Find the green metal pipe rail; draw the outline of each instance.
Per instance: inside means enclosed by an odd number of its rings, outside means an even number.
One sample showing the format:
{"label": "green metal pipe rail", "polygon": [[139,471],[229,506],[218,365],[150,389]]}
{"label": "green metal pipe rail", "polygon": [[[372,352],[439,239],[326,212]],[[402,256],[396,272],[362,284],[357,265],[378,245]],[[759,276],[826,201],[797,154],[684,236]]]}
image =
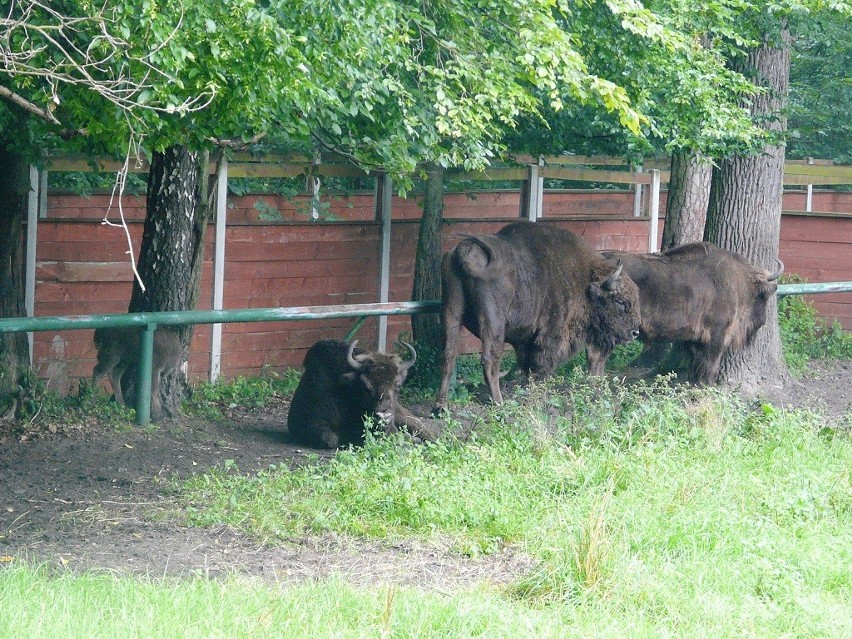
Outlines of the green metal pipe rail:
{"label": "green metal pipe rail", "polygon": [[[151,378],[154,333],[158,326],[170,326],[204,324],[344,318],[355,317],[360,318],[347,336],[348,341],[368,317],[384,315],[407,315],[436,312],[440,309],[440,299],[416,302],[360,304],[329,306],[287,307],[252,309],[173,311],[121,314],[0,318],[0,333],[11,332],[30,332],[60,330],[93,329],[104,327],[143,327],[138,375],[139,390],[137,394],[136,420],[139,425],[146,425],[150,420]],[[852,281],[844,282],[805,284],[783,284],[778,286],[777,296],[845,292],[852,292]]]}
{"label": "green metal pipe rail", "polygon": [[106,327],[137,327],[143,329],[138,374],[138,387],[136,411],[136,422],[140,425],[148,425],[150,418],[151,381],[154,333],[158,326],[169,326],[226,323],[322,319],[355,317],[360,318],[347,337],[348,340],[368,317],[383,315],[405,315],[439,311],[440,300],[417,302],[360,304],[329,306],[288,307],[252,309],[172,311],[120,314],[0,318],[0,333],[87,329]]}

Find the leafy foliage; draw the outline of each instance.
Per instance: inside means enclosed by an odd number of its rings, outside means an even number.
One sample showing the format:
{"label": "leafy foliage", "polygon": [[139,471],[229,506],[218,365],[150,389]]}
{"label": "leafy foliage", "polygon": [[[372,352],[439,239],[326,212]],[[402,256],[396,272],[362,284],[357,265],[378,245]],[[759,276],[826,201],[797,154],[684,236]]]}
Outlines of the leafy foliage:
{"label": "leafy foliage", "polygon": [[[852,334],[843,330],[838,321],[830,322],[819,316],[813,304],[800,295],[781,297],[778,306],[779,321],[785,361],[792,372],[799,373],[804,371],[808,362],[812,360],[829,358],[852,359]],[[785,283],[802,282],[801,278],[785,278]]]}
{"label": "leafy foliage", "polygon": [[837,12],[820,12],[799,17],[794,26],[797,37],[794,41],[791,62],[789,121],[790,136],[787,145],[788,153],[793,157],[802,158],[807,156],[834,160],[839,163],[852,163],[852,124],[848,115],[852,110],[852,80],[848,71],[852,66],[852,43],[848,37],[849,15]]}

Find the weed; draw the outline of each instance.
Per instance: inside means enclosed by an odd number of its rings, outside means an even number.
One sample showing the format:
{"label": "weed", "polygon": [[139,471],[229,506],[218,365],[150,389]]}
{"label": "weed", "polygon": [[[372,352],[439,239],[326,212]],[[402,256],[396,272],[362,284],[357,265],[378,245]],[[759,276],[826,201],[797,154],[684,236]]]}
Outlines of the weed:
{"label": "weed", "polygon": [[275,399],[291,396],[295,391],[301,376],[300,370],[286,368],[283,373],[268,371],[258,377],[247,377],[239,376],[230,380],[213,383],[203,383],[193,388],[191,396],[184,405],[184,410],[213,419],[220,417],[224,410],[238,407],[251,408],[262,408]]}
{"label": "weed", "polygon": [[87,379],[80,380],[76,393],[71,393],[65,396],[48,389],[47,384],[31,370],[22,375],[16,395],[17,411],[16,418],[22,432],[30,430],[32,426],[42,426],[53,433],[61,429],[94,422],[110,424],[115,427],[129,426],[134,417],[135,411],[108,399],[106,395],[93,388]]}
{"label": "weed", "polygon": [[[836,320],[830,323],[826,319],[819,316],[814,306],[801,295],[792,295],[779,298],[778,310],[780,329],[785,360],[791,371],[795,373],[803,372],[809,360],[828,358],[852,359],[852,333],[845,332]],[[800,283],[806,281],[798,277],[784,278],[784,283]]]}

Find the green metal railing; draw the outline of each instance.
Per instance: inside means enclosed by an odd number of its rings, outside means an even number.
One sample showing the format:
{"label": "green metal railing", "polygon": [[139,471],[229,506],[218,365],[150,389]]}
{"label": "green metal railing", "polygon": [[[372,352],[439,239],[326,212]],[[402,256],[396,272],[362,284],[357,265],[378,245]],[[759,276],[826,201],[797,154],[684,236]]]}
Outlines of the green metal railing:
{"label": "green metal railing", "polygon": [[104,327],[136,327],[143,328],[138,374],[138,388],[136,406],[136,422],[141,425],[148,425],[150,418],[151,382],[154,333],[158,326],[168,326],[227,323],[344,318],[355,317],[360,318],[346,336],[349,340],[368,317],[384,315],[406,315],[439,311],[441,301],[431,300],[418,302],[358,304],[330,306],[288,307],[251,309],[174,311],[120,314],[0,318],[0,332],[30,332],[60,330],[93,329]]}
{"label": "green metal railing", "polygon": [[[139,425],[147,425],[150,420],[151,381],[154,333],[158,326],[174,326],[183,325],[342,318],[353,317],[359,318],[345,339],[349,340],[368,317],[386,315],[407,315],[436,312],[440,309],[440,299],[416,302],[360,304],[329,306],[287,307],[252,309],[175,311],[121,314],[0,318],[0,332],[30,332],[60,330],[91,329],[103,327],[143,327],[138,375],[139,389],[137,395],[136,420]],[[777,296],[845,292],[852,292],[852,281],[846,282],[799,284],[783,284],[778,286]]]}

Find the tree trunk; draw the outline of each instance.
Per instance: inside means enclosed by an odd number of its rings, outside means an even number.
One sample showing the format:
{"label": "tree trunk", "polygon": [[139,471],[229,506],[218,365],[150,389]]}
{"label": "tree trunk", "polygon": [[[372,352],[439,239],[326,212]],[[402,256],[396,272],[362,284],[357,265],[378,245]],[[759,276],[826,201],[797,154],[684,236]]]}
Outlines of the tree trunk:
{"label": "tree trunk", "polygon": [[[754,264],[772,271],[777,267],[783,187],[784,145],[780,142],[776,144],[767,144],[760,155],[736,156],[721,160],[714,170],[705,233],[706,240],[742,255]],[[720,380],[727,384],[741,387],[744,392],[752,395],[777,389],[789,376],[783,359],[778,323],[776,298],[769,299],[766,325],[758,331],[751,345],[739,353],[728,353],[722,358]],[[765,40],[763,46],[751,52],[738,70],[757,78],[757,82],[768,89],[766,94],[753,97],[751,103],[752,116],[770,131],[780,133],[786,129],[786,120],[782,112],[788,94],[790,61],[789,32],[784,24],[777,41],[770,43]]]}
{"label": "tree trunk", "polygon": [[661,250],[666,250],[675,246],[702,240],[708,204],[712,171],[712,164],[702,159],[700,155],[682,151],[671,154],[671,176],[669,182],[667,203]]}
{"label": "tree trunk", "polygon": [[[443,168],[431,166],[427,171],[426,190],[424,202],[424,210],[420,225],[418,241],[416,252],[412,300],[417,301],[441,298],[441,226],[444,206],[443,201],[444,172]],[[427,349],[437,354],[440,342],[440,323],[438,313],[412,315],[412,327],[414,342],[422,349]]]}
{"label": "tree trunk", "polygon": [[[0,237],[0,317],[22,317],[26,315],[24,297],[24,247],[22,237],[22,221],[26,216],[28,196],[30,188],[29,165],[22,156],[0,149]],[[28,340],[25,332],[0,333],[0,416],[14,408],[14,398],[22,376],[30,367]]]}
{"label": "tree trunk", "polygon": [[[204,245],[203,239],[208,219],[207,180],[208,153],[191,151],[184,147],[170,147],[164,151],[153,153],[147,186],[147,211],[137,268],[145,288],[144,292],[136,280],[128,312],[193,310],[197,303]],[[160,397],[163,410],[170,417],[175,417],[188,390],[187,378],[181,369],[162,375]],[[180,327],[179,332],[184,349],[183,362],[187,359],[193,326]],[[163,416],[151,414],[153,420]],[[127,371],[132,376],[135,372]]]}

